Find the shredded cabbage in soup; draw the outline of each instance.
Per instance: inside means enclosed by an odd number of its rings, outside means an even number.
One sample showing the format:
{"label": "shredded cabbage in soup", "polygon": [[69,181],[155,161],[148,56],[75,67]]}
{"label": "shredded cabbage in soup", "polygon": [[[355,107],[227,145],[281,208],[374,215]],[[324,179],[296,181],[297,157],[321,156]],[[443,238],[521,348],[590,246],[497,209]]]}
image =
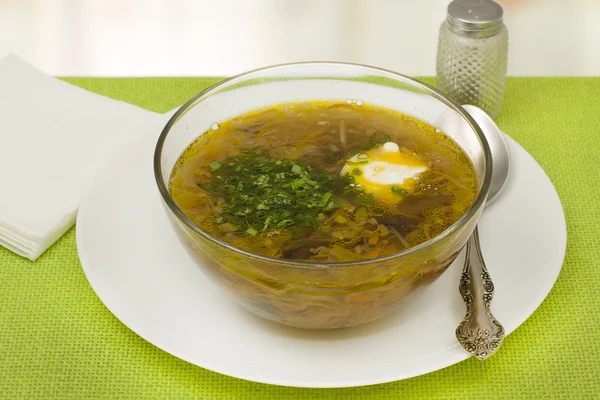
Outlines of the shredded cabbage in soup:
{"label": "shredded cabbage in soup", "polygon": [[370,259],[394,253],[423,242],[441,233],[460,218],[474,201],[478,188],[476,174],[468,158],[457,144],[442,132],[413,117],[380,106],[332,101],[310,101],[283,104],[252,111],[216,125],[193,142],[181,156],[171,176],[170,191],[175,202],[190,219],[210,234],[247,251],[276,258],[337,262]]}

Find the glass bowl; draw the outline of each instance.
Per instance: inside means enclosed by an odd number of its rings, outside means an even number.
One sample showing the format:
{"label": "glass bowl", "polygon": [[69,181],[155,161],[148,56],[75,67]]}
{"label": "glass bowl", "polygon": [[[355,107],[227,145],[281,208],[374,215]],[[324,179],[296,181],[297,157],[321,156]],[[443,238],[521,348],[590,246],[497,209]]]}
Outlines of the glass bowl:
{"label": "glass bowl", "polygon": [[[300,328],[321,329],[344,328],[372,321],[394,311],[415,289],[436,279],[455,258],[476,226],[489,190],[491,175],[491,156],[488,144],[476,123],[464,109],[433,88],[414,79],[383,69],[353,64],[312,62],[273,66],[245,73],[222,81],[196,95],[177,111],[164,128],[156,146],[154,158],[154,172],[159,191],[175,231],[201,269],[218,285],[224,288],[244,307],[255,314],[276,322]],[[470,158],[478,177],[479,191],[474,203],[460,219],[442,233],[425,242],[389,256],[355,262],[325,263],[286,260],[257,255],[235,247],[210,235],[185,216],[170,196],[168,186],[171,173],[181,153],[198,137],[215,124],[254,109],[271,105],[302,100],[321,100],[360,101],[393,109],[413,116],[437,128],[442,115],[460,123],[444,127],[443,131],[455,140]]]}

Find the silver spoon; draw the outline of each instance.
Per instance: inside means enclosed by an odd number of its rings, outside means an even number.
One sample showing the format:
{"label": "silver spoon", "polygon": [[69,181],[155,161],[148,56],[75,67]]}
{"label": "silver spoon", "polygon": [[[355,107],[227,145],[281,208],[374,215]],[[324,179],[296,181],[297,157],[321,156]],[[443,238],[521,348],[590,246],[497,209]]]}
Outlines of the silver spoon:
{"label": "silver spoon", "polygon": [[[472,355],[482,360],[492,355],[499,347],[505,335],[504,328],[492,314],[490,308],[494,292],[494,285],[485,264],[480,246],[477,226],[466,244],[466,255],[459,286],[459,290],[466,306],[466,314],[463,320],[456,329],[456,337],[464,349]],[[466,105],[462,107],[473,117],[483,131],[491,149],[492,157],[492,181],[487,200],[486,207],[495,199],[502,189],[508,177],[510,168],[510,159],[508,147],[503,135],[493,120],[483,111],[477,107]],[[449,114],[439,120],[446,124],[460,123]]]}
{"label": "silver spoon", "polygon": [[[491,312],[490,307],[494,292],[494,285],[486,266],[480,246],[478,229],[477,226],[466,244],[466,252],[465,261],[460,279],[459,290],[466,306],[466,314],[463,320],[456,329],[456,336],[460,344],[472,355],[481,360],[488,358],[498,349],[505,335],[505,330]],[[493,170],[490,191],[486,203],[486,207],[495,199],[502,189],[508,177],[510,168],[510,160],[508,147],[503,134],[491,118],[479,108],[472,106],[463,106],[476,121],[484,133],[491,149]]]}

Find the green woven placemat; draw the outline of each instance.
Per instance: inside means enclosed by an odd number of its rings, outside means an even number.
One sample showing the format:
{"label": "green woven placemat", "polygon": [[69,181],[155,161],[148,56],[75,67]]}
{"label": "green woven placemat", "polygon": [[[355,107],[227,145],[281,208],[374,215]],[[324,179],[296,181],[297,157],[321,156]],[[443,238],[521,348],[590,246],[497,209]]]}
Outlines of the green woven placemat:
{"label": "green woven placemat", "polygon": [[[213,373],[180,360],[156,348],[133,333],[112,315],[95,295],[83,274],[76,251],[74,230],[70,231],[34,264],[0,247],[0,399],[83,398],[123,399],[176,398],[231,399],[478,399],[591,399],[600,397],[600,309],[597,292],[600,285],[600,209],[597,192],[600,185],[600,78],[510,78],[507,85],[504,108],[498,122],[501,128],[525,147],[545,169],[557,188],[566,212],[569,242],[564,267],[552,292],[532,317],[506,339],[499,353],[486,362],[471,359],[443,370],[419,377],[383,385],[346,389],[298,389],[257,384]],[[67,81],[101,94],[130,102],[155,111],[164,112],[178,105],[218,79],[90,79],[76,78]]]}

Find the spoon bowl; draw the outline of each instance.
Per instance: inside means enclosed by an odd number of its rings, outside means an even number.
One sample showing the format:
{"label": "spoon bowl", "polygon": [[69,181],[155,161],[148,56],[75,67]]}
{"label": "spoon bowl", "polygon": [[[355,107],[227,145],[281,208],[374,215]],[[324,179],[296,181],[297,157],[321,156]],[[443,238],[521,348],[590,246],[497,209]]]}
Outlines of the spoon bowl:
{"label": "spoon bowl", "polygon": [[507,143],[505,139],[504,135],[490,116],[478,107],[469,105],[466,105],[462,107],[473,117],[484,133],[486,139],[490,147],[492,155],[492,177],[490,189],[487,200],[486,206],[490,205],[497,197],[507,182],[510,171],[510,155]]}

